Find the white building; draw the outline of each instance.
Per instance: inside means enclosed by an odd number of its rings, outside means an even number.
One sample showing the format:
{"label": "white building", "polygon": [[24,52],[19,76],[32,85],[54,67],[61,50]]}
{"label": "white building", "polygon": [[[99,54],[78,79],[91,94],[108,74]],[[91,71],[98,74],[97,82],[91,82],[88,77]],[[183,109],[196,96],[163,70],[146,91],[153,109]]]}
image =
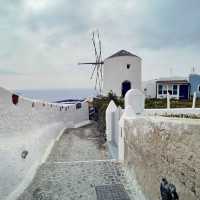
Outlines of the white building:
{"label": "white building", "polygon": [[158,99],[167,98],[167,94],[169,93],[171,98],[178,99],[187,99],[189,98],[190,90],[190,85],[187,79],[188,78],[180,77],[169,77],[167,78],[161,78],[156,81],[156,96]]}
{"label": "white building", "polygon": [[123,50],[120,51],[105,59],[104,64],[103,86],[103,94],[106,95],[111,91],[117,95],[118,96],[124,96],[129,89],[137,89],[141,90],[141,58],[127,51]]}
{"label": "white building", "polygon": [[142,90],[145,95],[145,98],[151,99],[152,98],[156,98],[156,79],[152,80],[142,82]]}

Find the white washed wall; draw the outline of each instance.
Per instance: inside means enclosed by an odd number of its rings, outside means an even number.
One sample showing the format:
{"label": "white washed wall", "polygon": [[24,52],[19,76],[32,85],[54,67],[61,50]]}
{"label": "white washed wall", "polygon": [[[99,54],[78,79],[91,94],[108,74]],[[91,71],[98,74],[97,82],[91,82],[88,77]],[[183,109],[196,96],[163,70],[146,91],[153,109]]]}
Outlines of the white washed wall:
{"label": "white washed wall", "polygon": [[200,108],[174,108],[170,109],[144,109],[144,115],[156,116],[156,115],[160,116],[158,115],[182,115],[180,114],[191,116],[200,117]]}
{"label": "white washed wall", "polygon": [[[39,164],[42,162],[47,151],[59,135],[65,128],[72,127],[78,123],[88,120],[88,107],[86,102],[82,103],[82,108],[76,109],[76,105],[71,105],[51,104],[46,103],[43,107],[44,102],[34,101],[36,106],[32,107],[33,101],[20,97],[17,105],[12,104],[12,93],[0,87],[0,162],[1,160],[0,169],[0,193],[1,199],[6,199],[9,195],[9,199],[14,199],[15,196],[26,183],[30,181],[29,179],[34,173]],[[27,150],[29,152],[25,160],[20,157],[23,150]],[[63,109],[59,109],[63,106]]]}
{"label": "white washed wall", "polygon": [[[141,59],[137,57],[129,56],[119,56],[121,57],[117,57],[106,59],[104,62],[104,71],[103,76],[104,74],[103,81],[103,94],[106,95],[112,90],[117,96],[121,96],[122,92],[122,82],[126,81],[126,80],[131,82],[131,88],[137,89],[141,89],[142,85],[141,80]],[[126,68],[127,64],[131,65],[129,69]]]}

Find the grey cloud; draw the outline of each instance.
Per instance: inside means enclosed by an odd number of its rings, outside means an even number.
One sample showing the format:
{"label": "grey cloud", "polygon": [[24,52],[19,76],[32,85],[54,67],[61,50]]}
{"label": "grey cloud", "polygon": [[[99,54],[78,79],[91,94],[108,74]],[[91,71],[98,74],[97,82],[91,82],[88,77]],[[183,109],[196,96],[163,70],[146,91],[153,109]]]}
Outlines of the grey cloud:
{"label": "grey cloud", "polygon": [[18,72],[6,69],[0,69],[0,75],[22,75],[22,73],[18,73]]}
{"label": "grey cloud", "polygon": [[189,1],[185,0],[180,0],[176,1],[170,0],[163,2],[164,1],[155,0],[151,5],[149,2],[149,8],[145,16],[141,16],[141,24],[138,25],[138,29],[141,31],[137,33],[140,34],[139,38],[143,47],[152,48],[164,48],[171,47],[175,48],[191,46],[200,44],[199,36],[200,34],[200,22],[198,19],[200,18],[200,14],[199,10],[200,6],[200,1],[196,0]]}
{"label": "grey cloud", "polygon": [[198,48],[200,44],[199,36],[200,34],[200,14],[199,10],[200,5],[200,1],[196,0],[170,0],[166,1],[156,0],[100,0],[102,1],[94,0],[49,0],[49,3],[43,9],[37,10],[27,10],[23,3],[28,0],[21,0],[17,1],[9,0],[0,0],[1,5],[0,10],[0,42],[1,46],[0,53],[0,66],[13,66],[19,71],[33,71],[61,69],[66,64],[77,62],[80,56],[88,58],[92,56],[89,30],[95,27],[99,28],[102,34],[104,55],[107,56],[114,51],[122,48],[133,49],[141,49],[156,50],[168,48],[185,48],[193,46]]}
{"label": "grey cloud", "polygon": [[[90,25],[90,13],[90,4],[85,4],[81,1],[70,1],[58,0],[57,2],[48,8],[48,7],[44,10],[40,12],[32,13],[27,19],[27,24],[33,31],[37,31],[41,29],[45,29],[49,30],[57,28],[62,28],[63,31],[65,31],[65,34],[73,34],[78,32],[82,32],[89,29]],[[92,2],[91,0],[90,3]]]}
{"label": "grey cloud", "polygon": [[26,18],[22,20],[22,16],[19,12],[23,12],[22,5],[22,0],[14,2],[10,0],[4,3],[6,9],[0,8],[5,11],[2,13],[4,21],[6,17],[6,22],[1,24],[11,23],[15,32],[19,26],[24,26],[28,31],[32,31],[36,34],[43,30],[50,32],[56,29],[58,30],[48,36],[47,42],[52,42],[54,46],[56,37],[61,42],[72,35],[79,35],[86,32],[93,27],[100,27],[104,32],[108,33],[108,37],[115,39],[113,36],[128,36],[127,40],[133,40],[138,47],[153,48],[162,48],[168,46],[184,46],[196,44],[199,44],[200,24],[199,18],[200,14],[199,9],[200,5],[200,1],[196,0],[176,0],[178,1],[170,0],[166,1],[154,0],[150,1],[142,0],[135,1],[136,6],[131,9],[127,10],[126,6],[130,1],[125,2],[118,0],[103,1],[86,0],[82,1],[58,0],[48,6],[40,11],[34,12],[30,12],[30,14],[25,16]]}

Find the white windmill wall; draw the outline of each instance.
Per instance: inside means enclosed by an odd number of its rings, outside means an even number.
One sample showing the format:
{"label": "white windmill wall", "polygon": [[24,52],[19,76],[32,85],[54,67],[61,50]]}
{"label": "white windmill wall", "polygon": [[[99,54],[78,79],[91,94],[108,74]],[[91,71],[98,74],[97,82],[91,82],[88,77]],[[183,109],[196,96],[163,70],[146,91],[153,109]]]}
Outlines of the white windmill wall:
{"label": "white windmill wall", "polygon": [[[117,96],[121,96],[121,86],[122,82],[126,81],[126,80],[131,82],[131,88],[133,89],[137,89],[141,90],[141,60],[139,57],[133,56],[119,56],[117,57],[109,58],[104,61],[104,68],[103,87],[103,94],[106,95],[112,90]],[[130,64],[130,68],[128,70],[127,68],[127,64]]]}

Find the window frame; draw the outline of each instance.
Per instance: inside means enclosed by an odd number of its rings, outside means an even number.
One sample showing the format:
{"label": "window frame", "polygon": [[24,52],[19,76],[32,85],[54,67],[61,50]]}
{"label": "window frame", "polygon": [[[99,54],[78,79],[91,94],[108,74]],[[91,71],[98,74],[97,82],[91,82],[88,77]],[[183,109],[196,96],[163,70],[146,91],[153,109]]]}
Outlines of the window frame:
{"label": "window frame", "polygon": [[[163,85],[162,84],[158,84],[158,95],[163,95]],[[160,88],[161,86],[161,89]],[[160,92],[161,91],[161,94]]]}
{"label": "window frame", "polygon": [[173,85],[171,84],[167,86],[167,91],[171,96],[173,93]]}
{"label": "window frame", "polygon": [[167,95],[168,90],[168,86],[166,84],[164,85],[163,86],[163,94],[166,95]]}
{"label": "window frame", "polygon": [[[174,84],[172,90],[172,94],[174,95],[178,95],[178,85],[176,84]],[[173,88],[176,86],[176,89]],[[174,92],[175,90],[176,92],[177,93]]]}

